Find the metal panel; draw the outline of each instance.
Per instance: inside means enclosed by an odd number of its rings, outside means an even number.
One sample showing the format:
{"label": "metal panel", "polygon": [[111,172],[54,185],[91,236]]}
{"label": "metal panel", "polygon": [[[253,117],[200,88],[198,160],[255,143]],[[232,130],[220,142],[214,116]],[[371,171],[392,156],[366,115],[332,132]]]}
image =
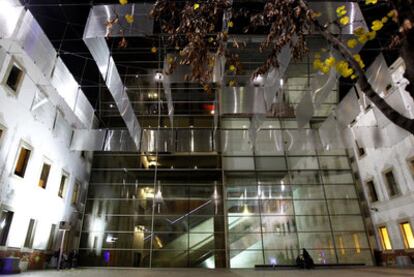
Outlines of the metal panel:
{"label": "metal panel", "polygon": [[132,140],[129,134],[129,130],[107,130],[104,144],[103,149],[103,151],[137,151],[135,143]]}
{"label": "metal panel", "polygon": [[195,129],[186,129],[182,130],[178,129],[177,132],[177,152],[211,152],[215,150],[213,148],[214,144],[213,133],[211,130]]}
{"label": "metal panel", "polygon": [[27,11],[25,15],[18,31],[17,32],[16,39],[19,45],[23,48],[25,52],[37,66],[44,76],[49,77],[51,73],[56,62],[57,53],[56,53],[55,49],[43,31],[38,23],[30,12],[31,11]]}
{"label": "metal panel", "polygon": [[74,131],[73,136],[70,148],[71,150],[80,151],[102,151],[103,147],[107,130],[103,129],[92,130],[84,129],[78,129]]}
{"label": "metal panel", "polygon": [[[152,3],[136,3],[138,4],[116,5],[99,5],[95,6],[91,9],[84,35],[84,38],[101,38],[109,35],[113,37],[124,36],[132,36],[153,35],[153,20],[149,14],[152,7]],[[108,29],[106,25],[107,22],[115,19],[118,18],[120,24],[114,24],[112,29]],[[127,14],[130,14],[134,16],[134,22],[131,24],[128,23],[123,15]]]}
{"label": "metal panel", "polygon": [[367,69],[366,74],[368,81],[371,85],[374,90],[377,94],[386,93],[388,86],[389,88],[392,84],[392,78],[384,57],[381,53],[375,60],[369,68]]}
{"label": "metal panel", "polygon": [[60,58],[58,58],[51,79],[51,83],[56,89],[58,93],[65,101],[72,111],[74,110],[79,91],[79,85],[73,77],[69,70]]}
{"label": "metal panel", "polygon": [[311,92],[306,90],[303,92],[304,94],[299,104],[297,105],[295,113],[296,113],[296,117],[298,124],[298,128],[302,128],[307,125],[310,121],[313,115],[314,111],[314,109],[312,101]]}
{"label": "metal panel", "polygon": [[357,116],[361,112],[360,109],[359,102],[357,98],[356,92],[354,88],[352,88],[344,98],[338,105],[336,110],[336,114],[338,122],[343,126],[346,126],[354,120],[355,120]]}
{"label": "metal panel", "polygon": [[101,74],[104,79],[107,86],[124,121],[132,139],[135,143],[137,149],[139,149],[140,141],[140,134],[141,132],[140,125],[135,115],[121,78],[115,64],[113,58],[109,55],[109,51],[105,41],[103,38],[98,38],[94,39],[85,39],[85,43],[89,49],[93,57],[97,64]]}
{"label": "metal panel", "polygon": [[1,0],[0,17],[0,38],[10,38],[16,29],[19,20],[24,10],[19,1],[15,0]]}
{"label": "metal panel", "polygon": [[221,114],[266,114],[266,110],[264,96],[264,89],[259,87],[225,87],[222,92],[220,96],[220,100]]}
{"label": "metal panel", "polygon": [[82,90],[79,90],[75,108],[74,110],[75,114],[84,124],[87,128],[92,128],[92,125],[94,117],[94,110],[88,99],[87,99]]}

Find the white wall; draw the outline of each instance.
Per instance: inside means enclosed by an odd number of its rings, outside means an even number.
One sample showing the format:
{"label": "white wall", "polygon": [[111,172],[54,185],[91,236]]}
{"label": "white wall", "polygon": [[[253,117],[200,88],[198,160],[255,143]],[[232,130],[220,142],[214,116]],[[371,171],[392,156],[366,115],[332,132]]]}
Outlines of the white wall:
{"label": "white wall", "polygon": [[[408,160],[414,157],[414,135],[404,136],[396,143],[388,147],[375,148],[371,147],[365,148],[367,154],[359,158],[355,148],[355,155],[366,198],[369,199],[369,193],[366,185],[366,181],[373,180],[379,200],[373,203],[369,203],[372,220],[377,236],[378,248],[381,248],[380,238],[378,235],[378,227],[382,226],[386,226],[390,236],[393,249],[404,249],[404,243],[399,224],[404,221],[409,221],[414,229],[414,172],[411,171]],[[401,72],[402,65],[399,60],[397,67],[392,73],[395,87],[393,93],[401,94],[406,101],[404,106],[409,108],[408,112],[412,114],[412,100],[404,88]],[[387,190],[386,181],[384,175],[384,171],[393,168],[394,176],[398,184],[401,194],[397,196],[390,196]],[[364,125],[370,125],[376,119],[372,110],[364,114],[360,114],[357,124]],[[397,128],[394,126],[390,125],[385,128]],[[388,134],[386,132],[381,134]]]}
{"label": "white wall", "polygon": [[[57,109],[49,101],[32,113],[31,108],[35,95],[39,90],[29,76],[25,74],[20,88],[16,94],[10,91],[4,83],[7,70],[13,62],[11,56],[7,55],[4,62],[0,64],[0,125],[7,127],[0,141],[0,203],[3,207],[14,212],[14,215],[6,246],[19,248],[23,246],[30,218],[38,220],[33,249],[45,249],[49,238],[51,224],[57,224],[62,220],[68,221],[74,209],[71,204],[71,199],[73,187],[76,179],[83,187],[83,193],[86,193],[91,165],[89,159],[82,159],[79,152],[71,152],[69,148],[71,128],[61,117],[55,122],[57,127],[53,128]],[[14,175],[14,167],[20,146],[22,142],[27,143],[33,149],[24,178]],[[51,162],[51,170],[45,190],[38,185],[42,164],[45,159]],[[58,196],[58,191],[63,170],[70,175],[63,199]]]}

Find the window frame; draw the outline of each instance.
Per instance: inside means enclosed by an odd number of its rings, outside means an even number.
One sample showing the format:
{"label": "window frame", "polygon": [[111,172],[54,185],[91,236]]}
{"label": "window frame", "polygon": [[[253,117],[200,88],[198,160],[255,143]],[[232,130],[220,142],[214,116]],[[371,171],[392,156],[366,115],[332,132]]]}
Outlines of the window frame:
{"label": "window frame", "polygon": [[7,131],[7,127],[0,122],[0,149],[1,149],[3,142],[5,139],[6,133]]}
{"label": "window frame", "polygon": [[[63,170],[62,171],[60,177],[59,185],[58,190],[58,194],[57,192],[58,197],[64,200],[65,199],[67,194],[70,177],[70,175],[67,171]],[[66,179],[62,192],[61,193],[62,178],[65,177]]]}
{"label": "window frame", "polygon": [[[368,200],[369,203],[376,203],[380,201],[377,188],[374,181],[374,178],[370,178],[363,182],[367,188]],[[367,184],[371,182],[372,183],[375,194],[377,199],[374,201],[372,201],[371,197],[371,193],[370,186]]]}
{"label": "window frame", "polygon": [[[385,252],[389,252],[393,251],[393,244],[386,225],[379,225],[377,229],[381,244],[382,250]],[[385,241],[382,230],[383,230],[384,228],[387,234],[389,245],[390,245],[390,249],[387,249]]]}
{"label": "window frame", "polygon": [[[33,245],[36,233],[37,226],[38,222],[36,219],[30,218],[29,221],[23,246],[23,248],[29,249],[33,249]],[[31,226],[31,224],[33,221],[33,226]]]}
{"label": "window frame", "polygon": [[[41,168],[40,167],[40,172],[37,185],[39,188],[46,189],[48,184],[49,184],[50,178],[52,171],[52,166],[53,164],[49,158],[44,157],[42,161]],[[45,165],[49,165],[49,170],[45,183],[45,185],[43,186],[40,185],[40,180],[41,182],[42,178],[43,169]]]}
{"label": "window frame", "polygon": [[406,219],[408,220],[401,220],[399,223],[399,227],[401,234],[401,235],[403,239],[405,249],[410,251],[414,251],[414,242],[412,246],[413,247],[410,247],[410,243],[408,241],[407,235],[403,227],[403,225],[408,224],[411,230],[411,233],[414,234],[413,224],[412,224],[410,220]]}
{"label": "window frame", "polygon": [[[7,66],[7,68],[4,75],[2,81],[1,79],[1,84],[7,92],[9,95],[16,96],[16,97],[19,95],[26,73],[23,66],[13,58],[11,58]],[[14,67],[17,67],[21,72],[19,78],[17,82],[17,86],[15,90],[8,85],[7,83],[10,76],[11,72]]]}
{"label": "window frame", "polygon": [[[411,156],[411,157],[407,159],[407,163],[409,168],[409,170],[413,178],[414,178],[414,156]],[[1,143],[1,139],[0,141]]]}
{"label": "window frame", "polygon": [[[79,194],[81,190],[81,182],[77,180],[76,179],[73,185],[71,199],[71,205],[73,206],[77,206],[79,201]],[[76,198],[74,198],[75,194],[75,190],[76,192]]]}
{"label": "window frame", "polygon": [[[387,169],[382,171],[382,175],[385,186],[389,199],[392,199],[398,197],[402,194],[399,184],[396,178],[396,176],[394,172],[394,168],[392,166],[391,168],[387,168]],[[395,194],[391,194],[390,191],[390,186],[387,178],[387,174],[388,174],[391,173],[395,182],[396,188],[396,192]]]}
{"label": "window frame", "polygon": [[12,226],[15,212],[13,209],[10,209],[6,206],[2,206],[1,208],[0,206],[1,211],[0,212],[1,213],[4,211],[8,212],[6,213],[11,213],[11,218],[10,223],[7,230],[4,240],[4,244],[1,244],[2,240],[3,240],[3,236],[0,236],[0,247],[6,247],[9,238],[10,232],[10,227]]}
{"label": "window frame", "polygon": [[[15,159],[12,170],[11,175],[12,173],[12,176],[22,179],[24,179],[26,175],[30,162],[33,157],[34,148],[29,144],[26,142],[22,140],[21,140],[19,144]],[[16,168],[20,155],[22,147],[30,151],[30,154],[24,171],[23,176],[16,174]]]}

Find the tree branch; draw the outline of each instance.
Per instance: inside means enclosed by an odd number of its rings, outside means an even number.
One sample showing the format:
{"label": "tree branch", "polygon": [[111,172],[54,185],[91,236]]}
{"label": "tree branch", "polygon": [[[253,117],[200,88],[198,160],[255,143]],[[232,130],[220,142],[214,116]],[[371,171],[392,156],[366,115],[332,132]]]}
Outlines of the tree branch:
{"label": "tree branch", "polygon": [[374,90],[368,81],[364,71],[357,62],[354,58],[352,53],[342,41],[341,41],[324,28],[322,24],[312,15],[313,11],[309,7],[305,1],[299,0],[300,5],[307,13],[309,19],[315,27],[328,42],[332,43],[333,47],[337,49],[341,54],[350,64],[355,71],[359,75],[358,82],[363,92],[389,120],[398,126],[406,130],[412,134],[414,134],[414,120],[406,117],[395,110],[381,97]]}

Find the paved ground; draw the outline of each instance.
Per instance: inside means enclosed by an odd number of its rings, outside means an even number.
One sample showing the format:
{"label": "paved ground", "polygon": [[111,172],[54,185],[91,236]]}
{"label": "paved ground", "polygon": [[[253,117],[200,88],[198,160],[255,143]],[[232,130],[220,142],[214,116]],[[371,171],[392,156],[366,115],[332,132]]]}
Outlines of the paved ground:
{"label": "paved ground", "polygon": [[281,270],[277,271],[263,270],[216,270],[194,269],[87,269],[56,271],[41,271],[24,273],[19,275],[12,276],[31,277],[110,277],[114,276],[129,277],[185,277],[207,277],[211,276],[218,277],[222,276],[225,277],[266,277],[270,276],[275,277],[313,276],[318,277],[344,277],[342,276],[359,277],[390,276],[414,276],[414,269],[380,268],[349,268],[351,269],[321,270],[300,271],[298,270]]}

